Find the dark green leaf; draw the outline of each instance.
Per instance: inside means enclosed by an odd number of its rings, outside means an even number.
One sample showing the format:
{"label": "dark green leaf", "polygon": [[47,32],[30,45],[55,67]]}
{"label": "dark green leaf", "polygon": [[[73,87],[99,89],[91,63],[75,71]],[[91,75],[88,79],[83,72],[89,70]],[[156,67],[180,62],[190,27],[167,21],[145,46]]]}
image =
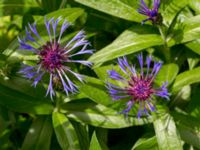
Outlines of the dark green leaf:
{"label": "dark green leaf", "polygon": [[22,146],[22,150],[50,150],[51,138],[53,131],[51,122],[51,118],[49,116],[45,116],[43,117],[39,117],[35,120],[33,122],[25,138],[24,142]]}
{"label": "dark green leaf", "polygon": [[104,104],[102,105],[107,105],[112,103],[112,99],[111,98],[106,91],[107,91],[105,83],[95,78],[89,77],[85,77],[86,84],[83,84],[79,85],[79,91],[83,93],[84,93],[84,95],[88,98],[89,98],[97,103]]}
{"label": "dark green leaf", "polygon": [[1,84],[0,85],[0,98],[1,96],[0,104],[4,106],[17,112],[28,113],[39,114],[51,114],[53,110],[53,106],[51,104],[49,100],[40,98],[33,97],[20,91],[16,90],[13,89],[5,86]]}

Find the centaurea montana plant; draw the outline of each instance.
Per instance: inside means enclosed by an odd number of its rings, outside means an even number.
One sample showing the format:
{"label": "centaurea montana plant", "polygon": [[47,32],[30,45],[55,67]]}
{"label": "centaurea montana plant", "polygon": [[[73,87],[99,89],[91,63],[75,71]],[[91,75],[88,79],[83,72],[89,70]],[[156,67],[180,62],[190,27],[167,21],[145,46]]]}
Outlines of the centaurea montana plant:
{"label": "centaurea montana plant", "polygon": [[[26,36],[22,38],[18,38],[20,45],[19,49],[29,51],[33,54],[38,56],[39,60],[37,61],[35,66],[23,65],[23,68],[19,71],[24,77],[29,79],[33,79],[33,86],[36,87],[38,83],[42,78],[46,74],[49,78],[49,82],[47,91],[45,95],[50,95],[51,99],[55,96],[55,92],[54,88],[55,82],[59,81],[59,83],[62,83],[62,86],[67,96],[70,92],[72,93],[76,92],[78,87],[72,81],[69,77],[69,74],[76,77],[79,81],[83,82],[83,75],[75,72],[69,66],[70,63],[79,63],[90,67],[92,64],[91,62],[84,60],[75,60],[74,57],[75,56],[86,54],[92,54],[92,50],[86,48],[91,44],[85,39],[86,37],[83,30],[80,31],[72,38],[67,42],[65,44],[61,44],[61,39],[63,34],[70,25],[67,21],[60,17],[56,19],[52,18],[48,20],[46,18],[44,19],[45,27],[47,31],[48,38],[47,43],[39,34],[36,28],[36,23],[32,24],[34,25],[29,24],[28,28],[26,28]],[[58,29],[58,23],[62,23],[60,31]]]}
{"label": "centaurea montana plant", "polygon": [[[161,68],[162,64],[161,62],[153,61],[151,56],[147,56],[146,59],[146,71],[144,68],[143,57],[142,53],[137,56],[139,63],[140,67],[140,71],[136,71],[136,70],[135,66],[129,64],[127,59],[125,56],[121,58],[118,58],[118,64],[121,70],[125,75],[124,77],[113,69],[108,71],[109,78],[116,81],[120,82],[119,86],[110,82],[107,82],[107,86],[109,93],[114,101],[119,100],[129,100],[126,104],[127,108],[120,113],[122,113],[127,115],[130,111],[134,104],[139,104],[138,108],[139,108],[137,115],[138,118],[140,118],[142,114],[149,115],[149,111],[151,112],[155,111],[155,96],[161,97],[162,98],[169,99],[170,93],[169,95],[168,91],[166,87],[168,82],[164,82],[161,87],[155,87],[154,82],[155,79],[158,73]],[[153,64],[153,68],[151,70],[151,68],[152,63]]]}
{"label": "centaurea montana plant", "polygon": [[148,18],[142,21],[142,24],[146,23],[145,22],[150,20],[150,22],[151,20],[153,24],[159,24],[161,21],[161,16],[158,11],[158,10],[160,6],[160,0],[154,0],[153,3],[153,7],[152,9],[148,8],[144,1],[145,0],[140,0],[140,8],[138,10],[139,13],[143,15],[148,16]]}

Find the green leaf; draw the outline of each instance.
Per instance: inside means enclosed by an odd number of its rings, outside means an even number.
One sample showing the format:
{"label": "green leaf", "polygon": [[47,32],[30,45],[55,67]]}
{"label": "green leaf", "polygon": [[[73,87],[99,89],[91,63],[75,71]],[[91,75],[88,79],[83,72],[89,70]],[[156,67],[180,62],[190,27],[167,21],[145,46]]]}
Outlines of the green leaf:
{"label": "green leaf", "polygon": [[198,40],[195,40],[185,44],[185,46],[192,50],[194,52],[200,55],[200,48],[199,50],[200,39],[196,39]]}
{"label": "green leaf", "polygon": [[67,119],[65,115],[58,112],[53,112],[52,121],[53,119],[53,125],[57,138],[58,141],[60,145],[63,150],[69,150],[80,149],[79,146],[78,139],[75,131],[72,125],[68,119]]}
{"label": "green leaf", "polygon": [[200,67],[198,67],[192,70],[186,71],[180,74],[176,77],[175,82],[173,85],[172,90],[174,93],[180,90],[183,86],[195,83],[200,82],[199,73],[200,75]]}
{"label": "green leaf", "polygon": [[89,150],[102,150],[100,145],[96,136],[96,135],[95,131],[92,136],[92,137]]}
{"label": "green leaf", "polygon": [[[172,82],[173,82],[176,77],[176,76],[178,73],[179,69],[178,65],[172,63],[170,64],[163,65],[156,78],[155,81],[158,85],[162,85],[163,82],[167,81],[169,86]],[[116,72],[120,72],[120,70],[118,66],[108,65],[110,66],[105,66],[94,68],[94,70],[97,75],[100,79],[104,81],[108,80],[109,76],[108,78],[108,74],[107,72],[108,70],[112,70],[113,69],[118,71]]]}
{"label": "green leaf", "polygon": [[172,46],[176,44],[189,42],[200,38],[200,15],[196,15],[198,16],[191,17],[187,19],[183,22],[181,24],[180,23],[178,27],[174,32],[173,30],[172,36],[168,37],[168,46]]}
{"label": "green leaf", "polygon": [[[34,97],[17,90],[7,87],[1,84],[0,85],[0,98],[1,96],[0,104],[4,106],[17,112],[26,113],[31,113],[40,115],[43,114],[51,114],[53,110],[53,107],[49,100],[45,99],[39,98]],[[21,88],[19,87],[18,87],[19,89]]]}
{"label": "green leaf", "polygon": [[190,0],[189,3],[190,8],[191,8],[198,14],[200,14],[200,10],[199,9],[200,5],[200,1],[198,0]]}
{"label": "green leaf", "polygon": [[95,128],[96,136],[101,147],[101,149],[105,150],[109,150],[108,146],[107,142],[108,144],[108,129],[102,128]]}
{"label": "green leaf", "polygon": [[88,130],[87,132],[88,126],[86,124],[82,124],[78,122],[71,120],[70,121],[72,124],[76,132],[76,134],[78,138],[81,149],[82,150],[88,150],[89,148],[90,141],[89,139],[89,135]]}
{"label": "green leaf", "polygon": [[173,113],[173,115],[175,119],[177,126],[178,129],[181,137],[185,142],[194,146],[199,149],[200,149],[200,121],[193,117],[188,115],[185,115],[177,113]]}
{"label": "green leaf", "polygon": [[[150,32],[145,31],[147,29],[143,28],[144,31],[138,31],[136,30],[141,30],[143,29],[141,27],[137,27],[140,28],[138,29],[135,26],[134,29],[132,28],[125,31],[112,43],[104,48],[97,52],[89,58],[89,61],[91,61],[94,63],[94,67],[98,67],[99,66],[103,63],[109,60],[111,60],[118,57],[130,54],[135,53],[142,50],[153,46],[162,45],[163,43],[163,41],[160,35]],[[142,35],[142,32],[146,32],[144,33]]]}
{"label": "green leaf", "polygon": [[162,85],[162,83],[167,81],[168,82],[168,86],[169,85],[173,82],[176,77],[178,73],[179,69],[178,65],[171,63],[172,64],[163,65],[156,78],[155,82],[159,84],[160,85]]}
{"label": "green leaf", "polygon": [[145,17],[141,15],[136,11],[137,7],[134,8],[134,7],[127,4],[122,1],[118,0],[75,0],[75,1],[87,6],[91,7],[98,10],[114,16],[128,20],[137,22],[141,22]]}
{"label": "green leaf", "polygon": [[68,117],[80,122],[88,124],[99,127],[106,128],[122,128],[129,127],[135,125],[141,125],[152,122],[152,118],[151,117],[147,118],[142,118],[139,120],[138,121],[137,115],[128,117],[126,118],[124,115],[120,114],[112,109],[104,106],[100,104],[96,104],[91,102],[87,99],[86,100],[82,99],[81,100],[77,100],[72,102],[66,103],[66,104],[62,106],[61,111],[67,115]]}
{"label": "green leaf", "polygon": [[48,116],[42,116],[44,117],[39,117],[35,120],[33,122],[26,136],[22,146],[22,150],[48,150],[50,149],[51,139],[53,131],[51,123],[51,118]]}
{"label": "green leaf", "polygon": [[[187,0],[170,0],[166,1],[163,1],[164,3],[162,8],[161,6],[162,15],[165,23],[169,25],[171,24],[177,13],[187,5],[188,5],[189,1]],[[161,3],[162,4],[162,0]]]}
{"label": "green leaf", "polygon": [[140,138],[134,145],[132,149],[133,150],[159,150],[158,148],[157,139],[156,141],[156,136],[151,137],[147,136]]}
{"label": "green leaf", "polygon": [[1,11],[0,12],[0,16],[5,16],[17,14],[22,15],[26,13],[31,10],[32,10],[33,13],[33,9],[38,10],[39,10],[39,6],[37,2],[34,0],[25,0],[27,1],[21,0],[12,0],[6,1],[8,0],[2,0],[0,3],[0,7]]}
{"label": "green leaf", "polygon": [[90,77],[85,77],[86,84],[80,84],[79,87],[79,91],[82,93],[88,98],[92,100],[97,103],[105,105],[111,104],[112,102],[112,100],[108,93],[106,92],[107,90],[105,86],[105,83],[103,82],[98,79]]}
{"label": "green leaf", "polygon": [[181,140],[177,132],[177,130],[173,119],[169,114],[165,113],[163,113],[161,117],[156,119],[153,123],[157,139],[159,150],[182,150]]}
{"label": "green leaf", "polygon": [[[50,13],[45,16],[48,18],[53,18],[51,17],[57,18],[61,16],[62,16],[62,18],[67,20],[68,22],[72,23],[84,13],[84,10],[80,8],[68,8],[64,9],[60,9],[56,11]],[[18,40],[16,38],[8,47],[7,49],[3,51],[3,54],[7,56],[9,56],[18,48],[19,44]],[[44,25],[44,17],[42,16],[37,19],[37,25]],[[45,32],[46,34],[44,35],[47,35],[47,31],[43,29],[42,28],[41,32]],[[40,34],[39,30],[38,31]]]}

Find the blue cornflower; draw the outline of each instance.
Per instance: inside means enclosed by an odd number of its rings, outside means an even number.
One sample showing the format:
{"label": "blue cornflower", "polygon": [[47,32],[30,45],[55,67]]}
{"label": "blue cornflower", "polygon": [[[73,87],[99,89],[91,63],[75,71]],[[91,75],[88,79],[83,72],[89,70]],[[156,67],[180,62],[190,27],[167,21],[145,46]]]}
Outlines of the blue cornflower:
{"label": "blue cornflower", "polygon": [[147,56],[146,61],[146,69],[144,69],[143,56],[142,54],[139,54],[138,57],[140,68],[140,72],[136,72],[135,66],[131,65],[130,66],[126,57],[120,58],[118,58],[118,64],[121,70],[126,76],[126,77],[121,75],[117,72],[114,70],[109,70],[108,73],[110,79],[123,83],[119,86],[109,82],[107,82],[107,86],[109,93],[113,99],[114,100],[129,100],[126,104],[127,108],[123,111],[121,112],[127,115],[135,103],[139,104],[139,109],[137,115],[139,119],[143,113],[144,114],[148,115],[150,110],[151,111],[155,111],[155,96],[158,96],[167,99],[169,99],[169,95],[168,91],[166,87],[168,82],[164,82],[162,86],[158,88],[154,88],[154,80],[156,77],[160,69],[161,69],[162,64],[163,63],[154,61],[152,70],[150,67],[152,63],[152,58],[151,56]]}
{"label": "blue cornflower", "polygon": [[142,21],[142,23],[143,25],[146,21],[151,20],[153,24],[156,24],[160,22],[161,17],[159,13],[158,14],[158,10],[160,5],[160,0],[154,0],[153,3],[153,8],[151,9],[148,8],[144,1],[145,0],[140,0],[140,8],[138,10],[139,13],[144,15],[147,16],[148,16],[148,18]]}
{"label": "blue cornflower", "polygon": [[60,31],[57,31],[58,23],[63,19],[60,17],[56,19],[52,18],[49,20],[44,20],[47,32],[49,39],[46,43],[43,38],[39,34],[36,28],[36,23],[32,24],[34,25],[29,24],[29,28],[26,28],[26,36],[23,38],[18,38],[20,45],[19,49],[29,51],[33,53],[31,54],[37,55],[39,59],[34,66],[23,65],[24,67],[19,72],[24,75],[24,77],[29,79],[33,79],[33,86],[36,87],[39,81],[41,81],[42,77],[45,75],[49,76],[49,83],[46,95],[50,94],[51,100],[55,96],[55,92],[54,87],[57,83],[55,82],[61,83],[67,96],[69,92],[73,93],[77,91],[77,87],[70,79],[69,75],[76,77],[79,81],[83,82],[83,76],[73,71],[69,66],[70,63],[79,63],[90,67],[92,65],[91,62],[84,60],[74,60],[75,56],[86,54],[92,54],[92,50],[86,49],[90,44],[85,38],[84,30],[79,32],[65,44],[61,44],[61,38],[63,34],[70,25],[65,19],[63,22]]}

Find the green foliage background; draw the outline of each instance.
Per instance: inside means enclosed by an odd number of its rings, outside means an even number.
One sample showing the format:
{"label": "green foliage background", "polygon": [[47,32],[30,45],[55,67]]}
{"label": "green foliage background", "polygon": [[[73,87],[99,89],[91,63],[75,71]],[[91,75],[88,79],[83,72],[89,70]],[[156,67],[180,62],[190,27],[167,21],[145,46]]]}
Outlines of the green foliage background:
{"label": "green foliage background", "polygon": [[[161,0],[161,6],[159,10],[163,17],[163,21],[164,27],[160,30],[149,22],[144,25],[140,23],[145,17],[136,12],[139,2],[138,0],[1,0],[0,3],[0,150],[61,150],[150,150],[179,150],[183,149],[187,150],[200,149],[200,55],[200,0]],[[79,84],[79,93],[68,97],[62,92],[57,93],[58,96],[55,104],[45,95],[45,89],[48,83],[41,84],[36,88],[31,87],[31,81],[26,80],[17,74],[21,62],[30,63],[35,57],[21,54],[17,49],[19,45],[16,36],[24,33],[25,26],[29,23],[37,21],[39,33],[45,38],[43,21],[45,16],[57,18],[61,16],[73,24],[70,34],[66,34],[62,42],[65,42],[68,38],[82,28],[87,32],[88,38],[96,52],[88,59],[94,64],[92,69],[76,66],[77,71],[86,75],[86,84]],[[156,84],[160,85],[164,81],[168,81],[169,85],[169,90],[171,94],[170,101],[158,100],[157,107],[157,112],[153,113],[151,117],[143,117],[138,121],[135,108],[132,110],[131,115],[126,118],[122,115],[118,114],[124,107],[124,102],[113,102],[106,89],[105,82],[108,77],[106,73],[107,70],[115,67],[117,57],[126,55],[134,64],[135,60],[135,54],[142,51],[145,54],[151,54],[156,58],[163,61],[164,65],[156,78]],[[152,2],[147,0],[145,0],[150,7]]]}

